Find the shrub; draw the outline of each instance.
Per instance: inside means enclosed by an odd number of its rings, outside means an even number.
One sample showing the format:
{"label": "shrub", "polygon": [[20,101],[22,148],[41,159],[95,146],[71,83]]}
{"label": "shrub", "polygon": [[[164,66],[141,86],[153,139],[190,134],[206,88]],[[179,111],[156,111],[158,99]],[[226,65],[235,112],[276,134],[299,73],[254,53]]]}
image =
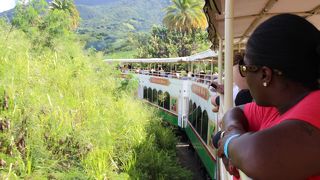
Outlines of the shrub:
{"label": "shrub", "polygon": [[170,131],[163,129],[153,122],[157,120],[154,111],[135,99],[132,94],[136,86],[134,79],[123,82],[118,78],[119,72],[101,61],[102,56],[93,52],[85,54],[79,45],[77,37],[72,34],[51,39],[54,45],[51,49],[45,43],[37,46],[33,44],[36,35],[40,35],[39,31],[32,35],[25,31],[13,28],[1,21],[0,34],[6,34],[0,38],[0,144],[0,178],[18,179],[22,178],[47,179],[123,179],[145,177],[153,178],[182,177],[187,174],[176,162],[173,148],[174,138]]}

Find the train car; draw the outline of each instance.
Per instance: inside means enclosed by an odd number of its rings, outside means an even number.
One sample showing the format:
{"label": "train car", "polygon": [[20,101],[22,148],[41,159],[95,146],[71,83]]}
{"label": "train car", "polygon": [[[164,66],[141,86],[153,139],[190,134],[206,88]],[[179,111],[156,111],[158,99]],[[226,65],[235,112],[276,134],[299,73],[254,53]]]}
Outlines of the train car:
{"label": "train car", "polygon": [[[162,114],[168,121],[184,130],[202,162],[211,179],[217,179],[228,180],[233,178],[225,171],[221,161],[216,159],[215,150],[211,148],[210,144],[211,140],[211,135],[218,130],[218,120],[224,112],[233,107],[233,88],[232,70],[233,54],[235,50],[243,50],[248,38],[254,29],[262,22],[271,17],[280,13],[292,13],[304,17],[320,29],[320,5],[319,0],[245,0],[205,0],[204,11],[207,17],[209,38],[213,45],[212,47],[215,51],[209,51],[188,57],[172,58],[138,59],[106,60],[107,61],[115,61],[129,63],[150,63],[149,71],[145,72],[145,70],[133,73],[139,80],[139,84],[138,97],[155,106],[162,110]],[[202,59],[217,60],[218,70],[217,82],[222,83],[222,74],[224,74],[224,95],[221,95],[220,110],[219,114],[212,112],[212,105],[209,98],[217,94],[214,92],[210,92],[205,76],[197,73],[194,77],[180,77],[176,74],[163,72],[151,71],[153,66],[157,63],[190,63],[190,71],[194,72],[192,63],[204,60]],[[242,180],[250,179],[243,174],[240,175]],[[208,81],[214,80],[211,67],[211,75]],[[224,57],[221,56],[224,51]],[[222,59],[224,59],[224,66],[223,64]]]}
{"label": "train car", "polygon": [[[216,132],[218,114],[213,112],[210,97],[218,93],[209,91],[209,85],[211,81],[217,78],[217,76],[213,74],[212,68],[206,72],[202,72],[200,71],[191,75],[186,73],[178,72],[151,71],[152,68],[145,70],[138,69],[128,64],[144,64],[148,67],[152,63],[151,68],[157,61],[157,64],[164,63],[174,64],[187,63],[189,68],[185,71],[189,72],[195,63],[203,63],[207,62],[207,66],[213,66],[213,63],[216,61],[217,55],[215,52],[210,50],[187,57],[177,58],[167,58],[155,61],[155,59],[129,59],[105,60],[108,62],[117,62],[128,65],[133,70],[123,69],[123,74],[131,73],[139,80],[138,97],[147,103],[160,109],[161,115],[163,119],[180,128],[185,132],[207,173],[211,179],[216,179],[216,159],[215,150],[210,146],[212,134]],[[192,70],[196,72],[198,70]]]}

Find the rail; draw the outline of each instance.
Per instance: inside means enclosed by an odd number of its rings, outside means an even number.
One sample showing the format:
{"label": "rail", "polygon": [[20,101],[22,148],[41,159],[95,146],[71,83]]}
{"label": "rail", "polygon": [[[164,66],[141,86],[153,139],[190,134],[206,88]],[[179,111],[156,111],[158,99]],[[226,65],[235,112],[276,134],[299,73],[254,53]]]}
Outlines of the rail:
{"label": "rail", "polygon": [[132,69],[130,70],[122,70],[122,73],[125,74],[140,74],[158,77],[170,78],[184,80],[190,80],[196,82],[202,83],[208,85],[210,85],[211,82],[215,80],[217,80],[218,76],[217,74],[212,74],[214,75],[209,74],[197,73],[196,74],[183,72],[184,71],[170,72],[161,71],[145,70],[138,70]]}

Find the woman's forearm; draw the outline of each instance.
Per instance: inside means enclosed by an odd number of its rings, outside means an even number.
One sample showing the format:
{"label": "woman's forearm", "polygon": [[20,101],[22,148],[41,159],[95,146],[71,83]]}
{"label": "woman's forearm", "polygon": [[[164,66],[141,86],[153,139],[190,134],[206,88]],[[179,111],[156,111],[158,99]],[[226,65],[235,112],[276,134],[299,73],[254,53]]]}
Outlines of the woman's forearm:
{"label": "woman's forearm", "polygon": [[[242,134],[230,142],[228,146],[228,155],[233,165],[241,170],[250,177],[256,179],[306,179],[312,176],[320,174],[320,155],[319,157],[320,147],[319,143],[320,135],[320,130],[305,122],[294,120],[288,120],[273,127],[257,132],[252,133],[250,132]],[[225,144],[226,137],[222,139],[221,146]],[[312,129],[313,134],[310,134],[309,129]],[[307,132],[304,127],[309,128]]]}
{"label": "woman's forearm", "polygon": [[226,134],[232,133],[236,133],[240,134],[244,133],[248,131],[248,123],[246,118],[241,107],[236,107],[230,110],[224,115],[222,123],[222,130],[224,130]]}

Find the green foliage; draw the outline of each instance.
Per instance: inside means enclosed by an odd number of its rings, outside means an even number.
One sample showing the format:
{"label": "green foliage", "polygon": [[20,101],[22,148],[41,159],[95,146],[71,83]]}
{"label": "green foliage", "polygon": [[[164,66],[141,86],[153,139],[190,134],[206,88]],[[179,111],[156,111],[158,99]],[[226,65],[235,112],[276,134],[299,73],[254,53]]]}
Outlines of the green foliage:
{"label": "green foliage", "polygon": [[[110,66],[101,61],[102,56],[91,51],[84,54],[76,38],[68,28],[61,30],[68,21],[63,22],[61,18],[66,14],[60,10],[53,10],[41,17],[38,26],[16,26],[12,28],[1,20],[0,34],[8,35],[0,37],[0,166],[0,179],[108,179],[171,178],[183,179],[188,173],[177,164],[174,149],[175,138],[171,131],[161,126],[154,110],[134,98],[133,94],[137,86],[137,81],[133,78],[119,80],[119,73]],[[51,36],[50,43],[45,43],[50,34]],[[34,44],[36,40],[41,43]],[[29,33],[31,28],[34,33]]]}
{"label": "green foliage", "polygon": [[41,51],[45,48],[55,48],[55,39],[69,35],[74,26],[74,18],[68,9],[51,8],[50,11],[48,5],[45,0],[33,0],[26,5],[18,4],[15,10],[15,15],[12,21],[12,26],[20,29],[25,32],[35,46],[34,46],[33,50],[37,50]]}
{"label": "green foliage", "polygon": [[198,0],[172,0],[173,4],[165,9],[166,13],[166,14],[163,20],[164,24],[171,30],[175,30],[183,32],[191,31],[199,28],[203,29],[207,27],[207,22],[203,10],[204,1]]}
{"label": "green foliage", "polygon": [[130,59],[128,58],[133,58],[135,56],[136,52],[135,50],[130,50],[132,51],[120,51],[111,53],[106,55],[106,58],[109,59],[117,59],[126,58]]}
{"label": "green foliage", "polygon": [[135,50],[136,47],[132,46],[128,41],[131,33],[146,32],[150,30],[153,24],[161,24],[164,13],[163,9],[170,5],[170,0],[114,0],[86,1],[82,0],[81,2],[76,1],[78,10],[79,10],[82,20],[77,32],[85,38],[86,38],[86,48],[94,48],[107,54],[122,51],[128,51]]}
{"label": "green foliage", "polygon": [[41,21],[40,29],[42,32],[46,32],[48,37],[56,38],[60,36],[64,36],[68,34],[71,29],[71,22],[69,18],[68,19],[68,15],[65,11],[57,10],[53,10],[49,12],[47,16],[44,17],[42,23]]}
{"label": "green foliage", "polygon": [[31,33],[36,31],[38,26],[41,22],[41,15],[45,15],[46,9],[47,4],[45,0],[33,0],[28,3],[28,5],[24,5],[23,2],[19,1],[15,9],[14,16],[12,20],[12,25],[24,31],[25,32]]}
{"label": "green foliage", "polygon": [[152,30],[150,35],[146,34],[142,35],[139,35],[136,39],[138,46],[139,47],[137,57],[143,58],[152,57],[163,58],[180,56],[181,57],[188,56],[201,50],[209,48],[209,44],[207,41],[207,36],[206,32],[200,30],[189,32],[172,31],[167,29],[166,27],[160,26],[153,26]]}
{"label": "green foliage", "polygon": [[191,179],[192,177],[191,172],[187,171],[179,166],[177,161],[175,145],[177,140],[172,131],[168,126],[165,130],[164,128],[159,120],[155,120],[150,123],[148,130],[148,134],[147,143],[143,143],[138,146],[136,152],[134,161],[129,164],[128,169],[128,174],[134,179],[182,179]]}
{"label": "green foliage", "polygon": [[72,24],[72,29],[76,29],[77,28],[79,24],[80,18],[78,10],[77,10],[73,0],[53,0],[50,4],[50,9],[53,10],[60,10],[66,12],[70,17]]}

